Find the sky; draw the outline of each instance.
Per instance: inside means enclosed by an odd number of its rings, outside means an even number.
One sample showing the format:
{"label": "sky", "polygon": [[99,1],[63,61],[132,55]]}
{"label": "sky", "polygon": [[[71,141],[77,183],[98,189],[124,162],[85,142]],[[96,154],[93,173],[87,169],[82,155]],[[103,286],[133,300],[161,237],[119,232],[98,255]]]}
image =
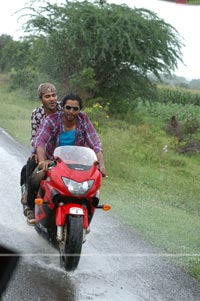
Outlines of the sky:
{"label": "sky", "polygon": [[[157,0],[107,0],[108,3],[125,4],[132,8],[136,7],[139,8],[146,8],[154,12],[166,22],[172,25],[179,33],[182,36],[185,46],[182,50],[184,64],[179,63],[178,68],[175,72],[176,75],[186,77],[188,80],[200,78],[200,62],[199,58],[200,54],[200,44],[198,40],[199,35],[200,21],[199,14],[200,16],[200,5],[191,5],[177,4],[172,2]],[[11,35],[14,39],[18,39],[26,34],[20,29],[24,19],[18,19],[21,13],[14,13],[18,10],[22,9],[28,1],[26,0],[5,0],[0,7],[0,35],[5,34]],[[63,0],[49,0],[50,3],[61,3]]]}

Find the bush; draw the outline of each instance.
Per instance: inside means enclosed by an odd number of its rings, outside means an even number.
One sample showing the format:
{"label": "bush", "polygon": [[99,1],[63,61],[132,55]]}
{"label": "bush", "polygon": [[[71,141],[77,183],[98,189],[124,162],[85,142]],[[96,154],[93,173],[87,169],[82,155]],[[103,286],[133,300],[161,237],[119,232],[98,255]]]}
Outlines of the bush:
{"label": "bush", "polygon": [[88,115],[90,119],[94,125],[95,127],[104,126],[108,123],[109,118],[108,111],[108,106],[103,107],[102,105],[98,103],[94,103],[91,107],[88,107],[84,110]]}

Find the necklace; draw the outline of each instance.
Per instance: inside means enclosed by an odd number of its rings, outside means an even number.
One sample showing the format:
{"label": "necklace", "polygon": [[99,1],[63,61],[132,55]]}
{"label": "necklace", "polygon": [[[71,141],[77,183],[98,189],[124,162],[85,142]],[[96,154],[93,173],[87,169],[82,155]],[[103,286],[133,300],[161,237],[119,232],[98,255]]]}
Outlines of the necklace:
{"label": "necklace", "polygon": [[67,126],[64,124],[64,127],[65,131],[69,131],[74,129],[75,127],[75,125]]}

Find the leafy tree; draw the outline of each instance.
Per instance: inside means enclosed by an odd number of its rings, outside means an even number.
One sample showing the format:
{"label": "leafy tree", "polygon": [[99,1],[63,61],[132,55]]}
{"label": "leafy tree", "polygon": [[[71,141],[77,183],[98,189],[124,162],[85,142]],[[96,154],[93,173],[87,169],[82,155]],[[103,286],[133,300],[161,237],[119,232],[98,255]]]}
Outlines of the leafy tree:
{"label": "leafy tree", "polygon": [[0,38],[0,56],[1,60],[0,61],[1,71],[4,72],[4,71],[8,72],[13,68],[18,69],[22,69],[32,64],[31,47],[32,44],[29,39],[24,38],[26,39],[20,41],[16,41],[11,38],[13,37],[2,35]]}
{"label": "leafy tree", "polygon": [[9,87],[11,89],[22,88],[27,91],[27,96],[31,98],[35,95],[35,87],[42,81],[47,77],[45,73],[41,74],[38,71],[38,67],[41,62],[40,56],[38,55],[39,47],[39,40],[31,36],[27,37],[22,40],[18,41],[14,41],[11,36],[2,35],[0,38],[0,71],[9,74],[11,79]]}
{"label": "leafy tree", "polygon": [[10,35],[6,35],[4,34],[0,36],[0,70],[1,72],[5,72],[7,70],[7,66],[8,62],[5,61],[4,52],[5,54],[5,48],[12,43],[13,43],[13,40],[11,36]]}
{"label": "leafy tree", "polygon": [[[36,35],[40,41],[45,40],[45,46],[42,50],[43,54],[39,54],[41,61],[40,67],[48,74],[53,76],[55,80],[62,83],[66,88],[70,88],[70,80],[77,78],[87,70],[94,76],[88,80],[95,82],[95,86],[87,85],[88,95],[101,96],[111,101],[120,104],[122,98],[128,101],[143,94],[147,97],[152,88],[147,76],[150,72],[154,74],[158,77],[160,72],[169,74],[176,69],[178,60],[181,60],[181,50],[182,44],[181,39],[177,31],[171,25],[166,23],[153,12],[145,9],[132,9],[125,5],[108,4],[101,1],[98,3],[93,3],[86,1],[80,2],[66,1],[64,5],[51,4],[43,1],[39,8],[29,7],[32,12],[29,20],[26,25],[26,31]],[[32,4],[39,1],[31,1]]]}

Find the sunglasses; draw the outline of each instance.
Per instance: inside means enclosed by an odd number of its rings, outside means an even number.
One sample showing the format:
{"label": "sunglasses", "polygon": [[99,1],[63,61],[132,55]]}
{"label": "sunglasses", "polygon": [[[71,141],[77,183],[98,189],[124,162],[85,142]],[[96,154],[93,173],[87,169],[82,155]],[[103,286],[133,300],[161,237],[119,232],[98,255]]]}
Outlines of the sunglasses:
{"label": "sunglasses", "polygon": [[77,106],[75,107],[67,105],[63,107],[65,108],[63,109],[70,110],[72,109],[77,112],[80,108]]}

